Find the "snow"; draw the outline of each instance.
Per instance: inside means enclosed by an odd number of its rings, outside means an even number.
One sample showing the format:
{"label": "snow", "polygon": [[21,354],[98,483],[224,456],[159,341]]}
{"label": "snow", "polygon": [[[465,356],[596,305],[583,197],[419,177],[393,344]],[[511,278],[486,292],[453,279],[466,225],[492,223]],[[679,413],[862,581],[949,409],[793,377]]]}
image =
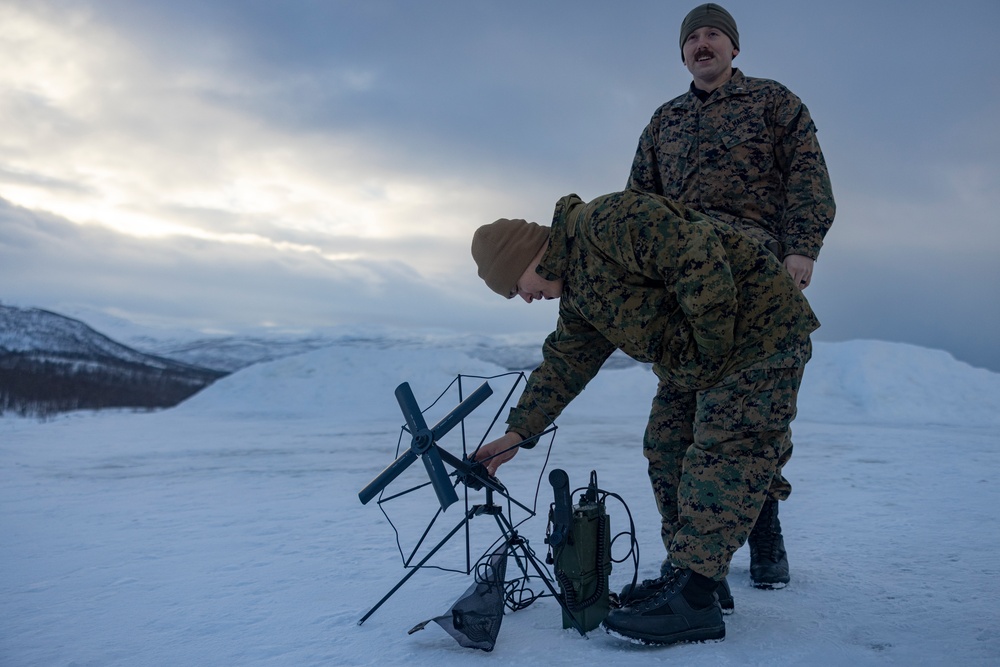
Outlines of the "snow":
{"label": "snow", "polygon": [[[345,343],[244,368],[169,411],[74,413],[47,421],[0,418],[0,665],[408,665],[441,667],[486,661],[507,665],[649,664],[784,665],[991,665],[1000,663],[999,507],[1000,375],[959,363],[943,352],[881,342],[818,343],[806,374],[795,431],[796,453],[786,470],[795,492],[781,510],[793,579],[783,591],[751,589],[746,548],[736,553],[730,577],[736,604],[724,642],[657,648],[632,645],[596,630],[585,636],[562,628],[559,607],[550,597],[505,617],[493,654],[462,648],[435,624],[408,636],[416,623],[444,613],[472,581],[462,572],[422,568],[361,626],[357,621],[405,575],[393,530],[374,502],[362,507],[356,494],[397,454],[402,418],[392,390],[407,380],[431,425],[458,403],[454,387],[432,404],[458,374],[488,377],[495,394],[467,420],[466,444],[456,427],[440,444],[454,453],[474,447],[516,377],[453,344],[426,342],[397,348],[375,340]],[[635,518],[641,550],[640,577],[652,576],[664,554],[639,444],[655,380],[646,368],[606,369],[559,420],[546,470],[561,466],[576,488],[596,469],[601,487],[623,496]],[[533,499],[547,451],[544,441],[500,470],[515,497],[540,510],[534,518],[516,508],[505,508],[541,557],[550,490],[545,480]],[[382,505],[406,541],[425,527],[435,508],[424,490]],[[473,560],[499,535],[489,518],[472,520]],[[461,537],[451,540],[431,562],[444,568],[462,560]],[[424,473],[418,463],[388,488],[398,490]],[[630,581],[632,573],[623,563],[610,576],[614,589]],[[437,522],[446,528],[457,524],[464,510],[456,504]],[[628,524],[622,508],[610,503],[614,533]],[[484,380],[463,377],[465,396]]]}

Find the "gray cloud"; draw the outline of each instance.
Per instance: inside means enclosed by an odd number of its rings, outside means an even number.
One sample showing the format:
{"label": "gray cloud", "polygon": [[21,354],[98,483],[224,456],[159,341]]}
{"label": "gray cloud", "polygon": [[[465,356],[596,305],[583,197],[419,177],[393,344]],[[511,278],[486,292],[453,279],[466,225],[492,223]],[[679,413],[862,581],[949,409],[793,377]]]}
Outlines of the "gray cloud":
{"label": "gray cloud", "polygon": [[53,216],[19,209],[0,200],[0,284],[7,286],[3,300],[16,305],[75,310],[83,308],[113,313],[153,326],[184,326],[203,331],[253,332],[323,328],[349,324],[426,327],[503,333],[530,330],[545,331],[555,321],[551,303],[525,310],[512,319],[508,303],[486,290],[470,265],[468,280],[428,280],[405,263],[394,261],[330,261],[317,254],[255,246],[244,246],[180,237],[168,241],[134,238],[94,225],[81,226]]}
{"label": "gray cloud", "polygon": [[[289,327],[326,326],[347,320],[505,331],[548,329],[554,315],[550,304],[517,307],[496,298],[477,283],[467,243],[475,226],[499,217],[523,217],[545,223],[557,198],[572,191],[588,198],[623,187],[639,133],[656,107],[684,90],[690,80],[680,61],[676,28],[686,8],[652,0],[641,2],[345,2],[50,2],[5,2],[0,97],[0,197],[16,204],[0,208],[0,298],[28,305],[86,304],[213,329],[237,329],[271,323]],[[806,7],[792,0],[725,2],[740,24],[743,49],[736,62],[748,74],[781,80],[806,101],[817,122],[838,198],[838,215],[808,293],[824,323],[818,338],[876,337],[944,348],[971,362],[1000,370],[996,250],[1000,245],[1000,132],[1000,80],[989,51],[1000,10],[992,0],[874,4],[853,0]]]}

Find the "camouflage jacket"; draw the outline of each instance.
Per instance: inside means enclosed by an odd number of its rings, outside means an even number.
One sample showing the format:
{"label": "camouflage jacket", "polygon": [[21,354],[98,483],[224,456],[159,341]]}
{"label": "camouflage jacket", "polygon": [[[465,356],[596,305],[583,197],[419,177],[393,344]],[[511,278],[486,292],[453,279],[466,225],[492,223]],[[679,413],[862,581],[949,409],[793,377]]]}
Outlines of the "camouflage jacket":
{"label": "camouflage jacket", "polygon": [[809,111],[797,96],[776,81],[746,77],[736,68],[731,79],[703,102],[691,90],[659,107],[641,136],[626,187],[665,196],[735,226],[764,243],[775,239],[783,246],[779,258],[793,253],[816,259],[836,211],[828,172]]}
{"label": "camouflage jacket", "polygon": [[777,259],[763,246],[729,226],[659,196],[633,190],[601,196],[586,204],[576,194],[561,198],[556,207],[547,248],[537,272],[548,279],[564,279],[557,326],[544,342],[542,364],[532,372],[517,406],[511,410],[507,424],[524,437],[542,432],[589,382],[616,348],[638,361],[651,363],[660,379],[690,391],[711,387],[727,374],[776,357],[799,350],[819,324],[808,303]]}

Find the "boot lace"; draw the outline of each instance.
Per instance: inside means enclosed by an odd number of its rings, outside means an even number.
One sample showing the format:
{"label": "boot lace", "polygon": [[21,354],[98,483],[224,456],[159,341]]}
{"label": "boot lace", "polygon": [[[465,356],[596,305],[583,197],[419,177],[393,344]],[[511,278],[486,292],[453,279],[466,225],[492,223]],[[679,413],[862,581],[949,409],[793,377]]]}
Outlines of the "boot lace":
{"label": "boot lace", "polygon": [[759,556],[768,560],[775,561],[779,558],[775,557],[780,553],[779,543],[780,533],[770,530],[761,531],[755,536],[754,545]]}

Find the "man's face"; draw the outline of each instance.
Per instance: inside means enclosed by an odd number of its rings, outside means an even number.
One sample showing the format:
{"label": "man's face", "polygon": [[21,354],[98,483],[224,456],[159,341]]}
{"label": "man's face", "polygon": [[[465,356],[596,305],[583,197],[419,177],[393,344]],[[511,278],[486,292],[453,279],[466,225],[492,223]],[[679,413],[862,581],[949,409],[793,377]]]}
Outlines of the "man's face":
{"label": "man's face", "polygon": [[520,296],[527,304],[535,300],[560,298],[563,284],[563,280],[552,281],[545,279],[536,272],[539,261],[535,260],[528,267],[517,282],[511,297]]}
{"label": "man's face", "polygon": [[712,90],[728,80],[731,74],[732,61],[739,51],[735,49],[730,38],[718,28],[707,26],[695,30],[686,38],[682,51],[685,65],[692,75],[696,86],[704,90]]}

